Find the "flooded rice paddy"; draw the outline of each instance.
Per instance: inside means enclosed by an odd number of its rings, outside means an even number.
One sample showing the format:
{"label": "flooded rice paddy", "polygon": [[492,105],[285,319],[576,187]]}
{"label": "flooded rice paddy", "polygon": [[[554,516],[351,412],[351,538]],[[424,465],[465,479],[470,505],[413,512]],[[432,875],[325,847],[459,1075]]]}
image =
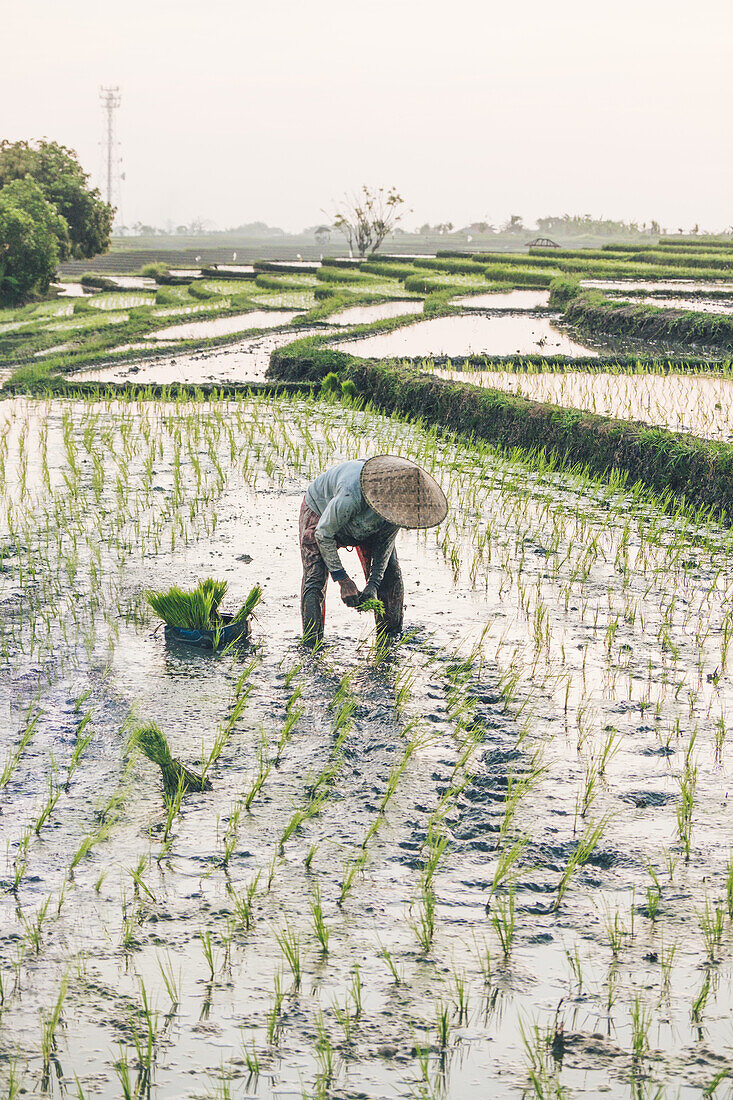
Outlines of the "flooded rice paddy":
{"label": "flooded rice paddy", "polygon": [[624,304],[646,304],[653,305],[659,308],[728,315],[733,314],[733,300],[707,300],[703,298],[665,298],[653,296],[630,299],[616,299]]}
{"label": "flooded rice paddy", "polygon": [[642,421],[655,426],[726,442],[733,440],[733,378],[679,374],[663,375],[649,374],[591,373],[575,371],[529,374],[506,371],[458,371],[436,368],[435,373],[442,377],[522,395],[532,400],[580,409],[615,418]]}
{"label": "flooded rice paddy", "polygon": [[596,356],[598,352],[564,334],[545,316],[514,314],[502,315],[476,314],[431,319],[389,332],[363,338],[353,342],[341,341],[339,348],[367,358],[439,356],[447,356],[535,354],[578,356]]}
{"label": "flooded rice paddy", "polygon": [[228,334],[251,329],[276,327],[290,323],[297,315],[295,311],[273,310],[257,310],[249,313],[194,322],[166,327],[150,334],[151,338],[164,340],[175,339],[195,339]]}
{"label": "flooded rice paddy", "polygon": [[351,307],[329,316],[329,322],[342,325],[370,324],[375,321],[398,316],[421,313],[423,309],[423,301],[396,300],[368,306],[357,306]]}
{"label": "flooded rice paddy", "polygon": [[154,278],[144,276],[116,275],[108,276],[115,285],[122,289],[149,289],[154,290],[158,287]]}
{"label": "flooded rice paddy", "polygon": [[[0,898],[0,1077],[7,1091],[109,1097],[355,1097],[708,1096],[731,1067],[731,913],[733,909],[729,646],[733,630],[732,532],[663,513],[646,497],[516,457],[512,460],[340,404],[261,400],[221,403],[13,401],[0,405],[0,488],[3,744],[0,797],[6,853]],[[406,585],[406,635],[393,646],[376,645],[372,626],[329,594],[326,648],[313,656],[299,645],[297,514],[307,480],[334,461],[379,452],[404,453],[436,474],[449,497],[450,517],[437,531],[398,537]],[[213,656],[167,646],[143,602],[144,589],[192,582],[209,574],[229,580],[231,607],[259,580],[266,589],[250,649]],[[207,770],[213,790],[166,804],[155,766],[125,750],[132,725],[159,721],[176,755]]]}
{"label": "flooded rice paddy", "polygon": [[51,285],[50,289],[58,291],[60,296],[65,297],[83,297],[87,292],[81,283],[73,282],[60,282]]}
{"label": "flooded rice paddy", "polygon": [[660,280],[608,279],[581,279],[581,287],[615,291],[638,290],[669,292],[681,292],[693,294],[702,294],[709,293],[714,290],[728,292],[733,294],[733,282],[726,281]]}
{"label": "flooded rice paddy", "polygon": [[[102,366],[74,373],[73,377],[81,381],[103,381],[120,382],[127,381],[164,385],[180,382],[189,384],[264,381],[271,352],[292,342],[293,332],[279,332],[252,336],[230,345],[209,350],[181,352],[168,356],[157,355],[153,358]],[[304,326],[298,330],[298,337],[327,334],[338,330],[322,325],[311,328]],[[152,350],[152,344],[136,346]],[[113,352],[121,352],[124,348],[114,348]],[[126,350],[132,350],[133,345],[128,345]]]}
{"label": "flooded rice paddy", "polygon": [[532,310],[547,307],[549,302],[549,291],[519,290],[501,291],[457,298],[452,303],[466,309]]}

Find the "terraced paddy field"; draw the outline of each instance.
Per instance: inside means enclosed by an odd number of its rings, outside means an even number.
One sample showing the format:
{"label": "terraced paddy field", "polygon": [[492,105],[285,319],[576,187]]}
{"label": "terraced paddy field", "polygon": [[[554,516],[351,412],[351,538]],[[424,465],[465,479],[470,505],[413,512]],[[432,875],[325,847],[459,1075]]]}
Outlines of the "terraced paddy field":
{"label": "terraced paddy field", "polygon": [[[6,1096],[293,1098],[725,1097],[733,1071],[733,824],[730,818],[733,626],[730,509],[696,502],[674,479],[690,453],[700,470],[731,468],[728,318],[641,301],[621,303],[581,283],[577,256],[380,257],[358,265],[260,271],[248,282],[209,277],[180,286],[120,288],[6,310],[0,317],[0,368],[7,379],[0,410],[0,800],[6,850],[0,881],[0,1082]],[[406,633],[388,645],[370,622],[329,595],[326,646],[314,654],[299,642],[297,513],[307,481],[330,464],[385,451],[415,459],[440,481],[451,505],[447,522],[427,534],[402,532],[397,543],[406,583]],[[227,580],[233,609],[257,581],[265,587],[250,645],[210,655],[166,642],[145,601],[146,589],[191,584],[208,575]],[[545,344],[503,359],[494,335],[479,342],[492,370],[455,373],[462,390],[437,377],[452,365],[417,360],[363,359],[369,341],[414,339],[433,325],[460,336],[457,360],[475,350],[466,332],[557,332],[583,349],[578,360]],[[689,271],[670,244],[585,257],[585,275],[660,283],[724,287],[726,241],[688,247]],[[131,735],[150,720],[164,729],[175,756],[207,776],[211,790],[172,796]],[[309,381],[313,396],[223,395],[225,385],[266,380],[268,375]],[[189,320],[233,323],[235,331],[152,346],[152,332]],[[644,422],[633,443],[665,477],[656,494],[623,464],[633,420]],[[610,459],[583,467],[573,449],[580,409]],[[534,448],[503,435],[507,413],[556,433]],[[649,357],[606,353],[615,340],[648,342]],[[657,349],[677,344],[681,354],[664,360]]]}

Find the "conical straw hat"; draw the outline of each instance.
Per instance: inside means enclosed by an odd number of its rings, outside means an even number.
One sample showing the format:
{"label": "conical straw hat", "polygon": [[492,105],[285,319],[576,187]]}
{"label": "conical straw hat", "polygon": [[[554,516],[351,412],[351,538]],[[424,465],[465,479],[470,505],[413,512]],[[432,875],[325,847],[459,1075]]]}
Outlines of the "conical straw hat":
{"label": "conical straw hat", "polygon": [[428,528],[440,524],[446,516],[448,508],[446,497],[441,488],[431,476],[410,460],[391,455],[379,455],[366,460],[361,473],[361,487],[363,496],[367,504],[388,522],[404,528]]}

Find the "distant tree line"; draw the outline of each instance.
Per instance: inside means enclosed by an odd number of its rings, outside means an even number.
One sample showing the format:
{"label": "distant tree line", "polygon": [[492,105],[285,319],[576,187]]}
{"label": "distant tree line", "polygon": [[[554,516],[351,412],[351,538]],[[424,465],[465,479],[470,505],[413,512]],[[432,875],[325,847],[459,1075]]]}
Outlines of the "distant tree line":
{"label": "distant tree line", "polygon": [[88,174],[84,172],[74,151],[55,142],[12,142],[5,140],[0,143],[0,301],[19,302],[45,292],[56,273],[58,262],[65,259],[91,257],[108,249],[114,212],[113,208],[103,201],[98,190],[90,187]]}

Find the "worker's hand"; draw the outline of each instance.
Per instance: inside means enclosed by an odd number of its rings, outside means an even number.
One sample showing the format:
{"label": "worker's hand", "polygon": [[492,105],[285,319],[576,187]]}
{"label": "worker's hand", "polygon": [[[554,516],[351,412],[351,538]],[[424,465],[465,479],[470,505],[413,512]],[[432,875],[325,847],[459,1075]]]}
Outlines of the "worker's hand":
{"label": "worker's hand", "polygon": [[377,598],[377,587],[371,583],[367,583],[360,595],[360,604],[369,600],[373,600]]}
{"label": "worker's hand", "polygon": [[351,578],[347,577],[340,582],[341,599],[348,607],[356,607],[359,601],[359,592],[355,583]]}

